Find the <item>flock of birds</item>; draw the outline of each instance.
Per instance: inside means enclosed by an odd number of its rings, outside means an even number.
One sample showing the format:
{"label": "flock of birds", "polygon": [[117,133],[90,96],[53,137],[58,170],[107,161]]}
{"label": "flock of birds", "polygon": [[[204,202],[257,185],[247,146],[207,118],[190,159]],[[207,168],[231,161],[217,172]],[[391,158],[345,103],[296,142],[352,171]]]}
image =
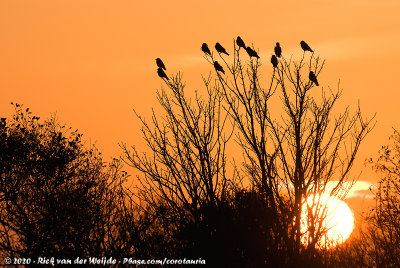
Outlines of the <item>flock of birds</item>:
{"label": "flock of birds", "polygon": [[[245,43],[239,35],[236,40],[236,43],[239,48],[243,48],[246,51],[250,58],[254,57],[258,59],[260,58],[257,52],[250,47],[245,45]],[[278,68],[278,60],[282,55],[282,49],[278,41],[274,49],[275,54],[271,58],[271,62],[274,68]],[[156,58],[156,63],[158,68],[157,72],[159,76],[164,79],[169,80],[169,79],[165,72],[166,68],[163,62],[160,58]],[[219,54],[225,54],[229,57],[229,54],[223,46],[218,42],[214,45],[216,50]],[[305,41],[301,41],[300,45],[304,52],[308,51],[314,54],[314,52],[311,48]],[[310,71],[309,76],[309,80],[317,86],[319,86],[316,75],[313,71]],[[213,61],[213,64],[216,71],[225,74],[223,67],[217,61]],[[203,42],[201,49],[205,54],[211,56],[211,52],[207,44]]]}

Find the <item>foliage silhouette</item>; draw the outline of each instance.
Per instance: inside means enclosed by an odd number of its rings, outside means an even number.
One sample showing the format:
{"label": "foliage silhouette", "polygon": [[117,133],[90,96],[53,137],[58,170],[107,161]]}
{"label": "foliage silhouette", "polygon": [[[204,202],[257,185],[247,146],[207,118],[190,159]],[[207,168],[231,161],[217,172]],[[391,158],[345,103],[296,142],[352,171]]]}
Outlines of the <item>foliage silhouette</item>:
{"label": "foliage silhouette", "polygon": [[117,254],[114,244],[114,234],[116,219],[116,213],[120,208],[120,203],[124,197],[122,184],[127,174],[121,171],[121,165],[118,160],[106,166],[96,148],[85,149],[79,133],[66,128],[58,123],[54,117],[43,122],[19,104],[15,104],[15,113],[12,119],[2,119],[0,126],[0,249],[3,257],[15,257],[36,258],[40,256],[68,257],[73,258]]}
{"label": "foliage silhouette", "polygon": [[400,265],[400,174],[400,134],[396,129],[390,137],[391,142],[388,145],[382,146],[378,159],[374,161],[370,160],[375,170],[380,174],[381,178],[375,191],[376,205],[370,212],[367,218],[369,224],[364,239],[368,241],[368,246],[365,250],[369,259],[368,261],[380,267],[387,267],[390,263],[391,267],[399,267]]}
{"label": "foliage silhouette", "polygon": [[333,267],[399,267],[400,263],[400,254],[399,250],[400,236],[400,172],[400,135],[398,131],[394,129],[394,133],[390,137],[390,144],[382,146],[377,159],[370,158],[367,161],[381,178],[377,185],[370,188],[370,192],[375,195],[375,204],[368,213],[363,216],[363,222],[358,226],[357,234],[344,244],[326,253],[327,263]]}

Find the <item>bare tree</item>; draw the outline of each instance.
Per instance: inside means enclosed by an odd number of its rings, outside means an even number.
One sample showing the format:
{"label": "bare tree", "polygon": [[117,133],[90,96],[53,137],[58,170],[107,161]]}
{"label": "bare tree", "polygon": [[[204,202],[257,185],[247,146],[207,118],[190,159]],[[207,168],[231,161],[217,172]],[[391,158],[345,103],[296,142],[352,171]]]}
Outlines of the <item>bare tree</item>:
{"label": "bare tree", "polygon": [[130,148],[122,143],[126,162],[142,172],[138,177],[139,184],[137,196],[142,207],[158,220],[166,236],[175,236],[177,231],[184,225],[191,223],[197,224],[204,220],[206,211],[211,215],[228,200],[235,181],[227,176],[226,144],[231,136],[227,122],[227,116],[223,111],[221,103],[222,99],[218,92],[209,86],[210,79],[204,79],[207,89],[206,97],[202,97],[196,94],[194,101],[185,95],[185,85],[182,80],[182,76],[179,74],[164,81],[170,92],[162,90],[158,93],[157,97],[164,113],[162,117],[158,117],[153,111],[152,122],[148,123],[144,118],[138,116],[142,123],[142,132],[151,154],[139,153],[134,146]]}
{"label": "bare tree", "polygon": [[[261,60],[251,58],[247,64],[241,59],[243,51],[235,47],[232,63],[220,56],[230,74],[224,75],[216,71],[219,83],[218,88],[225,101],[230,116],[234,121],[238,130],[237,140],[245,155],[245,171],[265,197],[266,206],[270,207],[276,217],[276,221],[272,227],[274,233],[282,237],[276,241],[284,241],[286,249],[294,249],[294,254],[299,254],[302,247],[301,241],[304,236],[308,238],[307,250],[312,252],[320,238],[327,231],[322,224],[326,212],[319,198],[320,194],[327,191],[328,182],[335,182],[327,194],[342,197],[346,192],[342,183],[349,179],[349,174],[361,142],[371,129],[371,119],[363,119],[359,108],[353,116],[347,108],[340,114],[333,114],[333,109],[342,92],[339,85],[337,91],[322,89],[317,96],[316,78],[323,69],[324,64],[318,57],[304,52],[300,60],[287,59],[282,55],[275,67],[271,66],[271,79],[266,84],[262,82]],[[305,198],[312,195],[316,197],[308,209],[312,212],[307,220],[309,227],[306,234],[301,232],[301,213]],[[273,101],[275,95],[280,97],[283,111],[272,111]],[[214,56],[208,55],[209,63],[215,62]]]}
{"label": "bare tree", "polygon": [[[237,201],[242,191],[258,195],[257,203],[262,200],[267,218],[263,224],[265,241],[264,264],[291,265],[302,256],[314,260],[316,244],[327,231],[323,223],[327,211],[319,195],[324,192],[332,196],[344,197],[348,189],[344,185],[345,181],[351,180],[350,174],[357,152],[362,141],[372,128],[371,119],[363,119],[359,108],[352,116],[348,108],[341,113],[334,113],[334,107],[342,92],[339,84],[337,90],[319,88],[317,79],[325,63],[307,51],[299,60],[286,59],[284,55],[271,61],[271,78],[265,82],[262,69],[263,60],[253,48],[248,47],[244,50],[234,46],[233,56],[204,50],[206,59],[215,71],[214,76],[210,75],[204,82],[208,94],[206,98],[196,97],[194,101],[186,97],[180,74],[170,78],[162,76],[172,95],[162,91],[157,96],[165,114],[161,119],[153,113],[151,125],[138,115],[142,123],[142,132],[150,151],[150,155],[140,153],[122,144],[126,162],[142,172],[138,177],[140,184],[138,198],[151,209],[153,216],[162,215],[163,223],[168,222],[167,216],[198,222],[205,219],[204,209],[211,207],[227,209],[237,213]],[[225,150],[231,134],[235,134],[238,147],[243,153],[243,173],[234,166],[232,179],[228,179]],[[308,228],[305,233],[301,231],[302,211],[306,198],[314,196],[312,203],[306,203],[309,212],[306,221]],[[236,178],[248,178],[251,184],[238,184]],[[274,105],[280,98],[282,110],[273,110]],[[245,51],[250,57],[249,61],[241,59]]]}

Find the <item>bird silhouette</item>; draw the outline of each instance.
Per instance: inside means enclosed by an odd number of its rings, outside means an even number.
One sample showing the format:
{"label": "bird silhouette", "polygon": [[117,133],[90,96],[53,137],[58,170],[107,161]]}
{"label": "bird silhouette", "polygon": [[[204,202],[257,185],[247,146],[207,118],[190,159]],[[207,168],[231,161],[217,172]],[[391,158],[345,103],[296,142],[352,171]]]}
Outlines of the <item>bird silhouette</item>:
{"label": "bird silhouette", "polygon": [[246,46],[243,40],[239,35],[236,40],[236,44],[238,45],[239,49],[240,47],[245,49],[246,51]]}
{"label": "bird silhouette", "polygon": [[221,44],[217,42],[215,45],[215,49],[218,51],[216,52],[223,53],[229,56],[229,55],[226,51],[224,47],[223,48]]}
{"label": "bird silhouette", "polygon": [[274,68],[276,68],[278,65],[278,60],[276,56],[274,55],[272,55],[271,60],[271,62]]}
{"label": "bird silhouette", "polygon": [[216,61],[214,61],[214,66],[217,72],[218,71],[219,71],[225,74],[225,72],[222,66]]}
{"label": "bird silhouette", "polygon": [[163,62],[160,58],[157,58],[156,61],[156,63],[158,67],[163,69],[166,70],[166,68]]}
{"label": "bird silhouette", "polygon": [[168,77],[162,68],[160,66],[157,71],[158,75],[160,78],[164,78],[168,80],[170,79]]}
{"label": "bird silhouette", "polygon": [[211,57],[211,52],[207,44],[205,43],[203,43],[201,47],[201,49],[204,53],[210,55]]}
{"label": "bird silhouette", "polygon": [[314,52],[310,47],[305,41],[301,41],[300,43],[301,47],[304,51],[304,52],[309,51],[313,53]]}
{"label": "bird silhouette", "polygon": [[246,50],[248,54],[250,57],[250,58],[253,57],[260,58],[257,53],[257,52],[252,49],[253,48],[247,47]]}
{"label": "bird silhouette", "polygon": [[280,48],[280,44],[281,43],[277,42],[275,47],[274,49],[276,57],[279,57],[277,58],[281,57],[282,51],[281,46]]}
{"label": "bird silhouette", "polygon": [[319,87],[319,84],[317,80],[316,76],[313,71],[310,71],[309,76],[310,81],[315,83],[317,87],[318,85]]}

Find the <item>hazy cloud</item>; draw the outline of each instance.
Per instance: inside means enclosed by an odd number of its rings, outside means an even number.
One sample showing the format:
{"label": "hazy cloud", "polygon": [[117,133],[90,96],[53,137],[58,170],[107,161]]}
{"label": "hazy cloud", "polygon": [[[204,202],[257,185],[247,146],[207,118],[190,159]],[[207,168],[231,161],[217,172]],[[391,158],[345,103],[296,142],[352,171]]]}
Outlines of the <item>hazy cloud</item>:
{"label": "hazy cloud", "polygon": [[354,198],[356,197],[370,199],[374,198],[374,194],[372,192],[371,194],[370,188],[374,186],[375,185],[370,182],[366,181],[357,181],[351,189],[346,197],[346,199],[350,198]]}
{"label": "hazy cloud", "polygon": [[[331,40],[326,40],[310,44],[315,51],[316,55],[321,55],[324,59],[335,60],[348,60],[388,54],[399,53],[398,47],[400,44],[400,34],[392,34],[388,35],[357,36]],[[286,48],[285,55],[295,55],[301,53],[300,46]]]}

